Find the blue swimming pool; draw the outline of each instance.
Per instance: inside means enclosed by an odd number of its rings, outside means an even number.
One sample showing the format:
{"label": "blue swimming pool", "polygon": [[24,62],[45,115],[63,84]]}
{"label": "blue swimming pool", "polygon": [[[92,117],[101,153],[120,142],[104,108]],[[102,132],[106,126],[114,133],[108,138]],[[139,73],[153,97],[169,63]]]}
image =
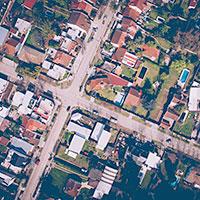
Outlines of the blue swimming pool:
{"label": "blue swimming pool", "polygon": [[190,72],[188,69],[184,69],[182,72],[180,77],[179,80],[181,84],[185,84],[189,76]]}

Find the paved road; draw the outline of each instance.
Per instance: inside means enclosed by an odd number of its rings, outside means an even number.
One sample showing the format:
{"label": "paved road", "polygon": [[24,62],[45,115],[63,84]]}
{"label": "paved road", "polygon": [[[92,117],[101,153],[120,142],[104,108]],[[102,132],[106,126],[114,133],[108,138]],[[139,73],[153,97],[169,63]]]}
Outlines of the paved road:
{"label": "paved road", "polygon": [[100,43],[106,32],[107,28],[109,24],[112,19],[113,14],[108,6],[104,13],[108,16],[107,21],[102,25],[102,19],[96,19],[92,24],[91,29],[93,25],[94,26],[98,26],[98,29],[94,36],[94,39],[86,45],[86,48],[84,52],[78,56],[74,64],[74,78],[72,83],[70,87],[62,90],[56,87],[50,86],[48,84],[44,84],[43,87],[44,89],[48,89],[50,90],[61,99],[63,103],[62,108],[57,116],[56,121],[49,135],[40,157],[41,162],[35,167],[30,177],[25,191],[23,194],[22,199],[25,200],[34,199],[32,196],[43,173],[48,162],[49,157],[52,152],[57,140],[59,139],[59,135],[66,120],[68,114],[66,110],[67,106],[75,106],[77,102],[78,96],[81,96],[79,91],[80,85],[89,69],[89,67],[93,60],[99,47]]}
{"label": "paved road", "polygon": [[[73,81],[70,87],[66,89],[62,89],[49,85],[46,83],[42,83],[44,89],[49,89],[57,96],[62,100],[62,106],[55,123],[49,135],[40,157],[41,162],[34,168],[33,172],[30,177],[25,191],[22,198],[24,200],[31,200],[34,192],[48,162],[48,158],[52,152],[60,133],[69,113],[67,113],[66,108],[69,106],[76,106],[78,105],[86,109],[95,109],[100,111],[100,115],[107,117],[113,116],[118,119],[118,125],[123,127],[140,133],[150,140],[154,140],[159,142],[163,144],[164,147],[169,146],[177,150],[185,153],[195,158],[200,159],[200,149],[196,147],[191,143],[187,143],[177,138],[173,138],[171,144],[166,143],[166,141],[170,136],[159,131],[158,126],[154,124],[146,125],[138,121],[133,119],[131,115],[125,116],[119,113],[115,112],[95,103],[85,99],[81,94],[79,90],[81,84],[85,76],[89,70],[89,67],[94,58],[99,47],[100,43],[106,32],[108,25],[112,20],[112,13],[107,7],[104,12],[107,16],[106,24],[102,24],[102,19],[100,20],[96,19],[92,25],[99,27],[95,35],[93,40],[87,44],[85,49],[82,55],[78,56],[78,59],[75,61],[74,70],[75,73]],[[0,70],[5,73],[13,77],[17,76],[16,75],[15,70],[11,68],[7,70],[7,66],[0,63]]]}

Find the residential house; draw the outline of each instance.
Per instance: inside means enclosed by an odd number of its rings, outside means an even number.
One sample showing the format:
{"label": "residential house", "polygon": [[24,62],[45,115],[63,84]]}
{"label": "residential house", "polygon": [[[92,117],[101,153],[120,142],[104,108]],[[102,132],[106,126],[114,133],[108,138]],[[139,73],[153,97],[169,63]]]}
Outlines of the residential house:
{"label": "residential house", "polygon": [[16,38],[11,38],[5,43],[4,48],[4,52],[5,50],[6,54],[13,56],[17,55],[16,54],[19,50],[21,45],[20,41]]}
{"label": "residential house", "polygon": [[27,63],[33,63],[39,65],[43,63],[46,57],[46,56],[45,52],[40,50],[40,51],[28,46],[24,45],[19,54],[18,53],[18,58],[23,61]]}
{"label": "residential house", "polygon": [[31,118],[25,115],[23,115],[22,118],[22,126],[28,131],[34,132],[37,131],[37,132],[46,130],[46,124],[44,124],[37,120]]}
{"label": "residential house", "polygon": [[111,44],[115,47],[117,48],[121,47],[125,44],[126,36],[127,38],[127,33],[121,30],[117,29],[118,30],[115,30],[111,40]]}
{"label": "residential house", "polygon": [[62,51],[58,50],[53,60],[53,62],[66,68],[70,68],[69,66],[72,61],[74,57]]}
{"label": "residential house", "polygon": [[17,174],[20,173],[27,164],[29,159],[28,156],[32,154],[33,152],[34,146],[23,140],[15,137],[14,136],[11,140],[10,149],[5,160],[1,163],[2,166],[13,171],[13,172]]}
{"label": "residential house", "polygon": [[62,42],[60,49],[66,52],[70,55],[75,56],[78,54],[78,50],[80,47],[78,42],[66,37],[65,37],[63,41]]}
{"label": "residential house", "polygon": [[189,96],[189,100],[188,107],[189,111],[195,112],[199,112],[200,110],[200,87],[191,87],[190,90]]}
{"label": "residential house", "polygon": [[105,130],[104,131],[105,125],[99,122],[97,122],[95,126],[91,135],[91,138],[97,142],[96,148],[101,150],[103,151],[106,147],[108,143],[111,136],[111,133]]}
{"label": "residential house", "polygon": [[59,81],[57,80],[62,80],[66,74],[67,72],[68,74],[68,70],[61,66],[56,64],[53,64],[50,68],[47,73],[47,75],[53,79]]}
{"label": "residential house", "polygon": [[22,4],[26,9],[31,10],[32,10],[37,1],[38,0],[24,0],[23,4]]}
{"label": "residential house", "polygon": [[89,30],[91,22],[90,21],[87,15],[81,12],[75,11],[73,11],[70,15],[69,19],[68,20],[68,27],[69,27],[73,30],[77,30],[79,32],[77,36],[79,36],[79,38],[83,36],[83,34],[86,34]]}
{"label": "residential house", "polygon": [[5,146],[7,146],[9,144],[10,140],[7,138],[3,136],[0,136],[0,145]]}
{"label": "residential house", "polygon": [[191,167],[186,175],[185,181],[196,188],[200,189],[200,168],[198,167]]}
{"label": "residential house", "polygon": [[10,148],[12,148],[16,150],[17,151],[21,152],[23,154],[27,155],[31,155],[33,153],[34,147],[34,146],[23,140],[19,138],[14,137],[12,138],[11,139],[11,143]]}
{"label": "residential house", "polygon": [[114,181],[117,175],[118,171],[118,170],[114,168],[109,166],[105,166],[104,171],[103,171],[101,179],[96,188],[93,195],[93,198],[98,199],[102,199],[104,195],[108,195],[112,187]]}
{"label": "residential house", "polygon": [[188,9],[195,9],[198,3],[198,0],[190,0],[189,4]]}
{"label": "residential house", "polygon": [[9,86],[9,81],[3,78],[0,78],[0,100],[2,100],[4,95],[6,92]]}
{"label": "residential house", "polygon": [[65,153],[69,155],[70,157],[75,158],[76,158],[77,155],[80,154],[81,151],[85,143],[85,141],[89,139],[91,132],[92,131],[88,128],[84,126],[78,124],[74,122],[70,121],[67,127],[67,130],[70,132],[76,133],[73,136],[72,141],[71,141],[69,146],[66,150]]}
{"label": "residential house", "polygon": [[125,17],[123,17],[121,22],[120,26],[122,30],[123,31],[127,32],[129,37],[132,39],[133,39],[135,35],[138,30],[138,26],[132,19]]}
{"label": "residential house", "polygon": [[1,26],[0,27],[0,49],[3,47],[8,38],[9,34],[9,30]]}
{"label": "residential house", "polygon": [[70,9],[73,10],[77,10],[85,13],[89,16],[90,16],[93,9],[93,5],[88,2],[85,0],[75,0],[71,2]]}
{"label": "residential house", "polygon": [[86,139],[81,136],[77,134],[74,134],[71,142],[70,143],[69,147],[66,149],[65,154],[69,154],[67,155],[75,159],[76,158],[78,154],[80,154],[81,151],[85,143]]}
{"label": "residential house", "polygon": [[141,46],[141,47],[143,51],[142,55],[147,58],[151,60],[152,61],[157,62],[159,58],[160,52],[160,50],[155,47],[147,46],[149,45],[145,44]]}
{"label": "residential house", "polygon": [[170,129],[178,119],[179,118],[179,114],[178,114],[173,110],[169,108],[168,109],[164,115],[161,122],[160,126],[165,129]]}
{"label": "residential house", "polygon": [[32,26],[31,23],[23,19],[19,18],[18,18],[16,22],[15,27],[17,30],[16,34],[15,35],[15,36],[22,37],[24,35],[25,35],[30,32]]}
{"label": "residential house", "polygon": [[13,97],[12,104],[13,105],[17,107],[18,107],[18,113],[21,115],[26,114],[24,115],[31,114],[31,112],[32,112],[36,102],[36,100],[34,96],[34,92],[27,90],[25,94],[21,92],[17,91],[15,93]]}
{"label": "residential house", "polygon": [[54,106],[55,108],[55,103],[53,102],[54,101],[47,98],[41,96],[38,101],[35,107],[34,108],[34,112],[42,119],[40,120],[44,122],[44,123],[48,122],[48,121],[50,118],[53,112]]}
{"label": "residential house", "polygon": [[80,189],[81,189],[81,183],[77,182],[77,181],[70,178],[67,180],[66,186],[64,191],[70,196],[75,198],[78,194]]}
{"label": "residential house", "polygon": [[127,86],[131,83],[126,80],[114,74],[99,70],[102,74],[99,74],[99,77],[97,77],[94,79],[89,80],[89,86],[90,90],[95,91],[95,90],[97,91],[106,87],[107,86]]}
{"label": "residential house", "polygon": [[139,91],[132,87],[131,87],[127,96],[125,100],[123,105],[124,105],[125,108],[130,108],[133,112],[140,104],[142,95],[142,91]]}
{"label": "residential house", "polygon": [[0,169],[0,184],[7,187],[13,184],[15,180],[15,176],[7,171],[2,169]]}

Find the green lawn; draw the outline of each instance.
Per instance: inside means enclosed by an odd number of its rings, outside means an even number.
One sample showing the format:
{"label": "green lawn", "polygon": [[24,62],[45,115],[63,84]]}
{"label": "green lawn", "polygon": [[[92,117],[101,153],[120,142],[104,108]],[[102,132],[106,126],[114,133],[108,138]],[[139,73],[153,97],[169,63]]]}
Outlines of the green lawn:
{"label": "green lawn", "polygon": [[186,61],[182,60],[176,60],[178,61],[173,61],[171,65],[170,66],[169,74],[161,78],[164,80],[160,91],[157,97],[155,105],[155,108],[151,111],[150,116],[152,119],[156,119],[160,112],[163,108],[164,104],[166,103],[169,90],[169,89],[175,85],[183,69],[186,68],[190,69],[190,77],[187,79],[189,80],[192,75],[194,67],[194,65],[190,63],[186,63]]}
{"label": "green lawn", "polygon": [[62,159],[67,161],[81,168],[84,167],[84,168],[88,168],[88,162],[89,162],[87,158],[87,157],[81,155],[77,155],[76,159],[74,159],[66,154],[65,153],[66,147],[62,146],[60,146],[58,153],[57,152],[58,157],[62,158]]}
{"label": "green lawn", "polygon": [[[153,83],[156,81],[159,74],[160,66],[155,63],[154,63],[147,59],[144,59],[144,63],[140,66],[144,66],[148,68],[147,72],[144,79],[143,80],[141,87],[142,87],[144,83],[146,78],[151,79],[149,80]],[[140,70],[139,71],[140,73]]]}
{"label": "green lawn", "polygon": [[183,135],[187,136],[191,136],[192,130],[193,132],[194,124],[195,124],[194,117],[195,113],[189,113],[187,118],[184,123],[176,122],[175,126],[174,127],[174,131],[178,132]]}
{"label": "green lawn", "polygon": [[147,171],[143,180],[141,184],[141,187],[145,189],[147,188],[151,181],[151,177],[152,173],[151,171]]}
{"label": "green lawn", "polygon": [[98,91],[98,92],[100,95],[102,97],[109,100],[114,101],[114,100],[116,96],[116,94],[111,87],[109,88],[105,88],[101,90]]}
{"label": "green lawn", "polygon": [[124,77],[128,78],[129,80],[133,81],[135,74],[136,73],[135,70],[126,66],[122,65],[121,68],[122,66],[122,71],[121,76]]}
{"label": "green lawn", "polygon": [[167,40],[161,37],[157,37],[156,39],[159,46],[164,49],[170,49],[172,47],[172,43],[171,43]]}
{"label": "green lawn", "polygon": [[50,197],[52,197],[58,199],[63,199],[67,198],[65,193],[64,193],[63,189],[65,186],[68,178],[68,174],[62,171],[55,168],[53,168],[47,177],[44,178],[42,184],[41,188],[40,193],[39,199],[47,199]]}

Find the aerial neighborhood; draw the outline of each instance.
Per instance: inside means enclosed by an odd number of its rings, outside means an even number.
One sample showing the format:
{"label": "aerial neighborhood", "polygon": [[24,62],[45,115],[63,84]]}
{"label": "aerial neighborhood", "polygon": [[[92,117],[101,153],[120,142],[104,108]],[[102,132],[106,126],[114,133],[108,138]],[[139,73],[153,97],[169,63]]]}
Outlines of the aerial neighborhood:
{"label": "aerial neighborhood", "polygon": [[200,199],[200,52],[200,1],[196,0],[0,0],[0,7],[0,193],[0,199],[11,200],[87,200],[91,199],[114,200],[154,200],[179,199],[196,200]]}

